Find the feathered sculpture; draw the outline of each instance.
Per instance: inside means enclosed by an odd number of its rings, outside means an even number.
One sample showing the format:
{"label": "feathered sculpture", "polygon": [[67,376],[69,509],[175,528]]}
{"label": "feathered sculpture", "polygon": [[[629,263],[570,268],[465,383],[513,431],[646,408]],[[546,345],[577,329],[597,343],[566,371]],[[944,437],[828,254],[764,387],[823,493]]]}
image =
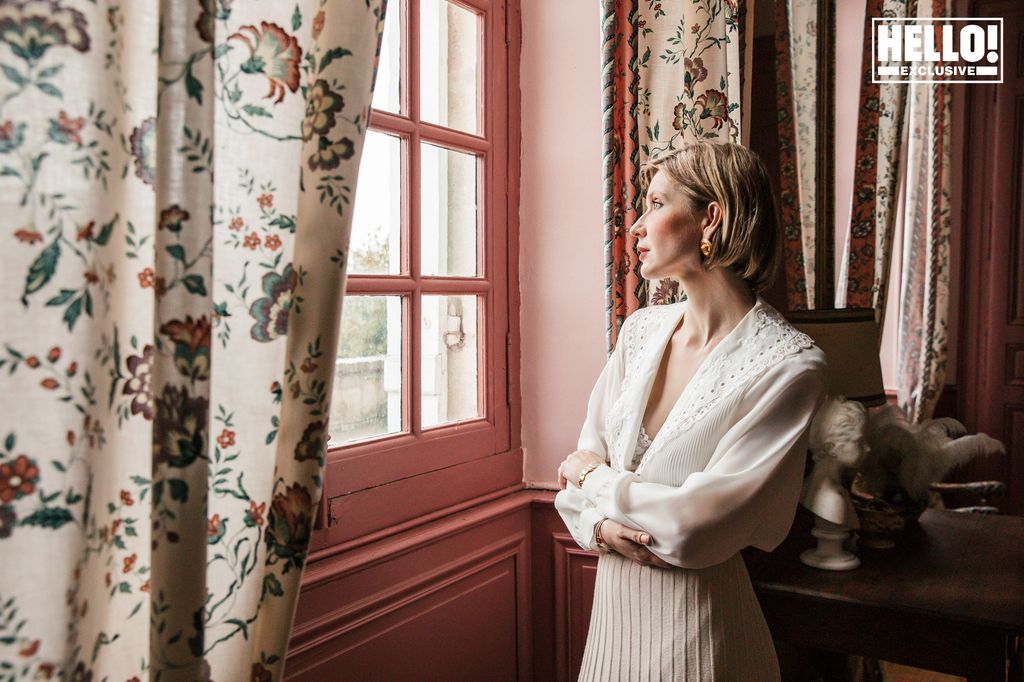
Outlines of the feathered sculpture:
{"label": "feathered sculpture", "polygon": [[950,418],[927,420],[917,425],[903,424],[897,407],[887,405],[870,416],[865,434],[870,449],[861,466],[857,484],[859,491],[892,502],[906,502],[923,507],[927,501],[929,484],[942,480],[955,468],[979,456],[1005,453],[1005,447],[1001,442],[984,434],[966,435],[966,428],[957,420]]}

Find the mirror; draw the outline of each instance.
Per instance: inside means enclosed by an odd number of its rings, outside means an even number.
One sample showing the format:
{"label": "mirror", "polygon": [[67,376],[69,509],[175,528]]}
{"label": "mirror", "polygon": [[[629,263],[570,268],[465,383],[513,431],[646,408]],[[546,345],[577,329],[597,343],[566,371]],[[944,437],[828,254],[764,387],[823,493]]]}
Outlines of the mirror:
{"label": "mirror", "polygon": [[[816,308],[830,308],[834,305],[836,271],[835,236],[837,224],[835,198],[836,177],[835,173],[836,17],[836,0],[763,0],[755,6],[759,35],[770,33],[774,38],[776,99],[778,122],[778,158],[782,220],[788,232],[799,230],[806,269],[807,305]],[[787,240],[796,239],[796,234],[789,234]]]}

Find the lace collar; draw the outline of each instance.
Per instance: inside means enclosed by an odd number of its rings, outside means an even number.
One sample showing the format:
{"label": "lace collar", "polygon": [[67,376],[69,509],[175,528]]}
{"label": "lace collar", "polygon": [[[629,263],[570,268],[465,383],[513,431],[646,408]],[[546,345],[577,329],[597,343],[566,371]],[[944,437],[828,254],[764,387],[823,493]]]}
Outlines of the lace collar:
{"label": "lace collar", "polygon": [[[757,375],[786,356],[813,345],[810,337],[796,330],[773,307],[758,296],[754,305],[734,328],[706,357],[682,392],[636,468],[638,474],[657,451],[676,436],[692,427],[720,402]],[[649,307],[633,313],[636,319],[623,334],[627,359],[619,397],[607,414],[606,424],[612,467],[623,471],[627,456],[631,457],[638,438],[644,410],[650,395],[656,375],[671,338],[686,309],[686,301],[675,304]]]}

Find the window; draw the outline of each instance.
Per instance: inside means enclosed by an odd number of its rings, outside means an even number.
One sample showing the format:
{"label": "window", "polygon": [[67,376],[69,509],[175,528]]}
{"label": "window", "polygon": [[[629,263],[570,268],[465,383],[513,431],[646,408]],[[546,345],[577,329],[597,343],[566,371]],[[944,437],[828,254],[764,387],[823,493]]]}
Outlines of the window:
{"label": "window", "polygon": [[[458,492],[459,472],[473,470],[472,463],[511,450],[507,370],[509,331],[509,183],[508,53],[504,0],[391,0],[388,7],[376,83],[355,198],[347,281],[336,366],[325,489],[327,533],[313,545],[336,544],[480,494],[479,487],[497,489],[509,484],[498,475],[471,476],[477,485]],[[436,497],[409,499],[408,490],[419,483],[438,490]],[[331,524],[343,511],[359,511],[359,523]]]}

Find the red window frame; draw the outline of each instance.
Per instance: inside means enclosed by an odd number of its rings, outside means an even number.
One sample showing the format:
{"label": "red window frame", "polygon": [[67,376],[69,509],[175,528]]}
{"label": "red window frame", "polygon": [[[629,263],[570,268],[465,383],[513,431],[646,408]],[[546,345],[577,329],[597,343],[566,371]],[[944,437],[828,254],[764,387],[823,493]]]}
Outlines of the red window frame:
{"label": "red window frame", "polygon": [[[421,521],[432,512],[522,483],[518,427],[518,401],[508,377],[518,375],[518,342],[512,343],[518,326],[508,312],[517,309],[516,245],[518,194],[518,158],[509,153],[511,142],[518,151],[518,20],[510,24],[511,14],[518,18],[518,0],[446,0],[481,15],[478,37],[478,88],[479,134],[470,134],[419,120],[419,0],[390,0],[387,12],[401,11],[401,115],[372,109],[368,130],[397,136],[402,144],[401,275],[347,275],[346,296],[371,294],[403,296],[403,432],[330,448],[326,459],[324,498],[312,544],[312,559],[341,545],[362,544],[376,535]],[[422,429],[420,423],[421,350],[420,345],[421,296],[430,294],[477,295],[483,299],[478,314],[478,401],[482,415],[474,419]],[[420,146],[421,142],[478,155],[477,190],[477,277],[420,276]],[[517,482],[509,477],[518,470]],[[517,40],[509,40],[514,28]]]}

